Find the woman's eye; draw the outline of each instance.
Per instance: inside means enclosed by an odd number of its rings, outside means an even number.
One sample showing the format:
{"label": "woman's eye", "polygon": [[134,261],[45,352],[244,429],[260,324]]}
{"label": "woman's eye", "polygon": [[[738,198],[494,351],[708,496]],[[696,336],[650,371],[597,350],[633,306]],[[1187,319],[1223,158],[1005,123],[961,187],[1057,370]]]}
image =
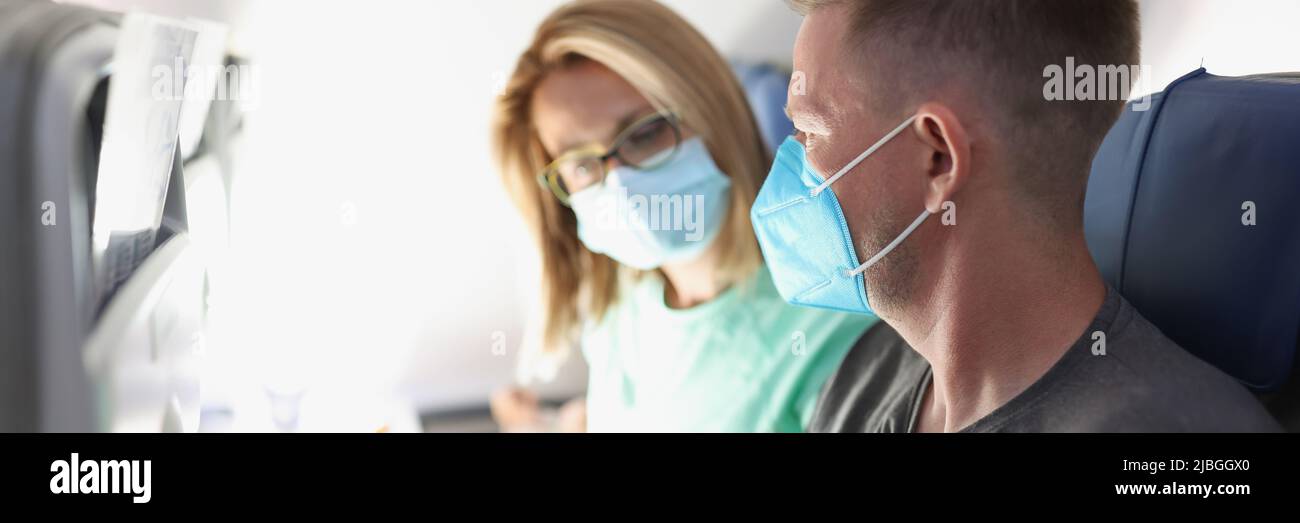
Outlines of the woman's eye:
{"label": "woman's eye", "polygon": [[652,143],[657,140],[664,130],[664,122],[654,122],[639,129],[629,136],[627,141],[634,144],[641,144]]}

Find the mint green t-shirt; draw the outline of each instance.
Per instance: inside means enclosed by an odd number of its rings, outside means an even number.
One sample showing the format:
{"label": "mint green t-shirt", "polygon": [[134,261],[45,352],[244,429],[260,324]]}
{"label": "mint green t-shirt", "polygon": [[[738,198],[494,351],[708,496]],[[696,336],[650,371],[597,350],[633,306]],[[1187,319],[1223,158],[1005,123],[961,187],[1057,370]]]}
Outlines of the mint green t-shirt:
{"label": "mint green t-shirt", "polygon": [[619,300],[601,321],[586,327],[580,344],[589,366],[587,401],[588,431],[597,432],[800,432],[808,425],[819,391],[852,345],[877,318],[788,305],[779,295],[765,266],[748,282],[732,286],[713,300],[688,309],[671,309],[664,302],[664,283],[657,273],[622,287]]}

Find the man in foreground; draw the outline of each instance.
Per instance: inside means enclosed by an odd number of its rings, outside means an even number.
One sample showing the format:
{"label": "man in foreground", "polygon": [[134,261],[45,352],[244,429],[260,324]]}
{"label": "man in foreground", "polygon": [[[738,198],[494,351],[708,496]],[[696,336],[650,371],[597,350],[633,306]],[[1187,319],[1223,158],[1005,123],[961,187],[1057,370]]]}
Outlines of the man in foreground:
{"label": "man in foreground", "polygon": [[795,0],[790,3],[806,17],[796,42],[789,111],[798,133],[783,146],[750,215],[779,291],[792,303],[875,314],[886,321],[866,333],[827,386],[810,429],[825,431],[1275,431],[1280,427],[1244,387],[1174,344],[1104,282],[1085,245],[1082,205],[1092,158],[1125,100],[1053,101],[1044,96],[1044,68],[1067,63],[1125,67],[1138,62],[1138,14],[1133,0],[1082,1],[980,0]]}

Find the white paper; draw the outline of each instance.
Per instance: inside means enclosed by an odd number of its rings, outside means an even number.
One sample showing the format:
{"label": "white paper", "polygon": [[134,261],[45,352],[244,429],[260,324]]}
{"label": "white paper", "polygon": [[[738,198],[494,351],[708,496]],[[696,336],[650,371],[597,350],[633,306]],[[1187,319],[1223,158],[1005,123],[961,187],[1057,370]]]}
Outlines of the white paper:
{"label": "white paper", "polygon": [[184,91],[185,71],[176,65],[190,63],[197,32],[184,23],[142,13],[129,13],[123,17],[113,58],[97,180],[93,237],[96,272],[101,296],[116,286],[153,247],[153,238],[159,227],[177,140]]}

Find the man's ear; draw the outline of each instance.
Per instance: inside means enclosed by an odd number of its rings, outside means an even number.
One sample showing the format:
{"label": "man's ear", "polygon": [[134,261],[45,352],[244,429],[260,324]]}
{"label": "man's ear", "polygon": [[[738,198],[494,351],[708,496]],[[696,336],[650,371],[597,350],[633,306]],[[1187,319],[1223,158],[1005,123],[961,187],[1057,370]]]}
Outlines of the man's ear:
{"label": "man's ear", "polygon": [[944,202],[951,201],[966,182],[971,164],[969,136],[955,114],[944,105],[936,103],[926,103],[917,108],[917,117],[913,124],[913,130],[928,148],[928,158],[924,160],[928,177],[925,201],[926,208],[933,213],[942,212]]}

